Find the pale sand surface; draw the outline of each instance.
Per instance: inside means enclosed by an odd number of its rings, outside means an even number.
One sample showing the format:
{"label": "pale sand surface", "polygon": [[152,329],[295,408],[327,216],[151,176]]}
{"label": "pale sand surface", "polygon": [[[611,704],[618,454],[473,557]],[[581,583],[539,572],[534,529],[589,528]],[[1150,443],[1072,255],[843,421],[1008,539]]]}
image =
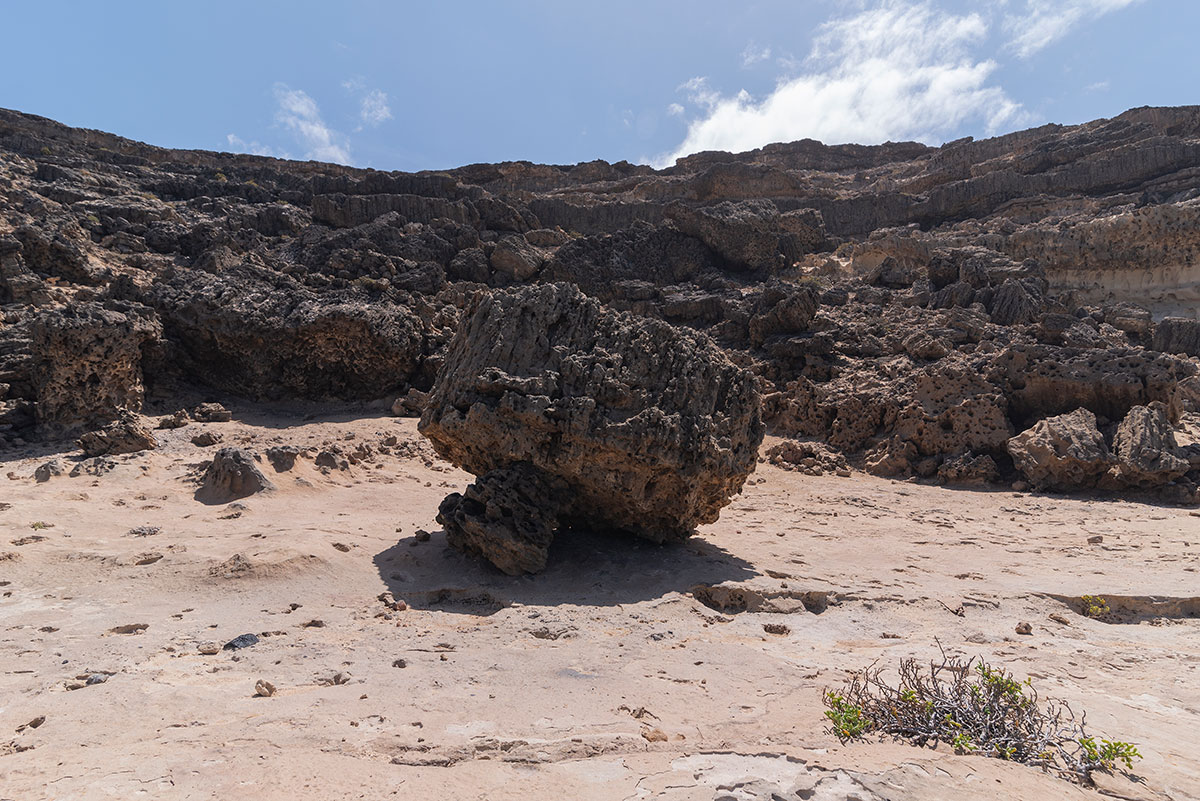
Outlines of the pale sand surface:
{"label": "pale sand surface", "polygon": [[[1200,799],[1200,618],[1200,519],[1187,510],[1121,501],[931,487],[864,476],[813,478],[763,465],[721,519],[684,545],[660,547],[620,537],[578,535],[557,541],[544,574],[514,579],[447,548],[434,518],[441,497],[470,478],[434,457],[412,420],[329,414],[312,420],[236,409],[234,422],[161,431],[161,450],[122,457],[108,474],[34,482],[32,474],[53,452],[27,453],[0,466],[0,799],[461,799],[815,798],[958,799],[1099,797],[1031,768],[884,741],[842,746],[824,727],[821,688],[840,685],[848,669],[938,655],[935,637],[952,654],[983,656],[1087,712],[1090,729],[1139,745],[1138,780],[1105,778],[1104,793],[1127,798]],[[221,431],[225,443],[262,451],[271,444],[372,446],[370,461],[324,474],[304,457],[286,474],[262,465],[278,489],[231,504],[207,506],[193,499],[199,467],[213,450],[189,443],[203,429]],[[1062,599],[1085,594],[1129,597],[1127,623],[1109,624],[1081,617]],[[250,632],[262,637],[254,647],[202,656],[196,646]],[[744,598],[750,610],[718,612],[696,597]],[[108,681],[69,691],[65,683],[102,671]],[[377,596],[389,590],[409,609],[390,612]],[[253,697],[259,678],[277,686],[275,697]],[[109,633],[128,624],[149,624],[140,634]],[[162,528],[150,537],[128,535],[137,525]],[[220,567],[237,554],[249,561],[236,571]],[[401,442],[385,455],[377,447],[389,435]],[[1034,624],[1031,637],[1013,633],[1020,620]],[[788,634],[767,634],[767,623],[784,623]],[[42,726],[15,731],[41,715]],[[327,684],[340,671],[349,683]]]}

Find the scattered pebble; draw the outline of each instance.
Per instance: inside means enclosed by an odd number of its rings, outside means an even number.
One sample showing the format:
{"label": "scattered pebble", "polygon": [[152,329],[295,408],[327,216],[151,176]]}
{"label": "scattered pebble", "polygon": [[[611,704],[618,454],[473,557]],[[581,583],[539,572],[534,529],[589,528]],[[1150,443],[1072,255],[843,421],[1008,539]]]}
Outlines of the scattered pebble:
{"label": "scattered pebble", "polygon": [[1033,630],[1032,626],[1030,623],[1022,621],[1017,624],[1015,628],[1015,632],[1020,635],[1031,635]]}
{"label": "scattered pebble", "polygon": [[255,691],[254,695],[258,697],[273,697],[276,693],[276,687],[270,682],[260,678],[255,685]]}
{"label": "scattered pebble", "polygon": [[46,720],[45,715],[41,715],[36,717],[30,721],[17,727],[15,732],[19,733],[27,729],[35,729],[41,726]]}
{"label": "scattered pebble", "polygon": [[668,735],[659,728],[647,728],[642,730],[641,736],[649,742],[668,742]]}
{"label": "scattered pebble", "polygon": [[145,623],[136,623],[117,626],[110,629],[108,633],[117,634],[139,634],[149,628],[149,624]]}
{"label": "scattered pebble", "polygon": [[236,650],[252,646],[259,642],[259,638],[254,633],[248,633],[237,636],[223,645],[223,650]]}
{"label": "scattered pebble", "polygon": [[763,625],[763,629],[766,633],[776,635],[786,635],[790,634],[790,628],[782,623],[768,623]]}
{"label": "scattered pebble", "polygon": [[320,619],[313,619],[301,625],[305,628],[321,628],[325,627],[325,622]]}
{"label": "scattered pebble", "polygon": [[205,655],[211,655],[219,653],[222,647],[219,643],[212,641],[207,641],[199,644],[198,647],[198,653]]}

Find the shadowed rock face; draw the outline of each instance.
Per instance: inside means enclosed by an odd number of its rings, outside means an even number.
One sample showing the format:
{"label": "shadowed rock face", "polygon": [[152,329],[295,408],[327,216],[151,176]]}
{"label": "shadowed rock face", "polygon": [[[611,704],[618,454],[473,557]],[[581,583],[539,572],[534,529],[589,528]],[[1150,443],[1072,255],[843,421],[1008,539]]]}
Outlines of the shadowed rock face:
{"label": "shadowed rock face", "polygon": [[[489,488],[498,482],[519,484],[521,497],[541,495],[560,522],[621,529],[658,542],[688,536],[698,524],[713,522],[753,469],[764,430],[753,375],[735,365],[706,337],[654,321],[611,312],[570,284],[556,284],[481,295],[450,347],[419,426],[442,456],[480,477],[479,486],[442,511],[449,532],[467,525],[477,530],[489,506]],[[496,512],[505,543],[522,537],[544,552],[543,522],[536,536],[513,532],[507,514]],[[492,559],[503,568],[533,564],[503,557]],[[488,555],[479,533],[469,535],[474,547]]]}
{"label": "shadowed rock face", "polygon": [[[936,149],[913,143],[828,147],[812,141],[775,144],[747,153],[697,153],[664,170],[623,163],[473,165],[442,173],[403,174],[239,155],[167,150],[0,109],[0,447],[59,436],[164,398],[156,413],[174,411],[168,396],[195,384],[254,399],[384,400],[411,414],[434,383],[477,292],[568,282],[612,310],[705,334],[753,377],[763,397],[763,421],[777,433],[819,440],[845,457],[851,468],[945,482],[1024,479],[1008,451],[1008,439],[1046,419],[1088,409],[1112,454],[1116,426],[1134,409],[1162,401],[1182,453],[1197,445],[1179,411],[1180,388],[1200,374],[1200,107],[1132,110],[1113,119],[1066,127],[1051,125],[981,141],[961,140]],[[1200,474],[1189,456],[1187,470],[1144,470],[1136,486],[1196,500]]]}
{"label": "shadowed rock face", "polygon": [[232,447],[225,447],[218,450],[206,467],[201,481],[201,485],[195,494],[196,499],[207,504],[222,504],[260,492],[275,489],[271,481],[263,474],[258,466],[255,455],[243,449]]}

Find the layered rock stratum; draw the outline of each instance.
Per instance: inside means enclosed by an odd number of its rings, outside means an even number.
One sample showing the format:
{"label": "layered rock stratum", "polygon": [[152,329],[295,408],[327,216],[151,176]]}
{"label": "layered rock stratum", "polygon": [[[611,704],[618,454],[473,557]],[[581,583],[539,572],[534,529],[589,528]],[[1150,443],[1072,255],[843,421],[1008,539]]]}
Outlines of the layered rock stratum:
{"label": "layered rock stratum", "polygon": [[[609,309],[704,334],[755,379],[769,431],[820,444],[855,467],[883,475],[965,483],[1026,481],[1059,487],[1162,492],[1179,502],[1197,502],[1195,381],[1200,372],[1200,107],[1134,109],[1115,118],[1073,126],[1050,125],[980,141],[827,146],[809,140],[740,153],[699,153],[661,171],[620,161],[561,166],[514,162],[408,174],[250,156],[158,148],[12,111],[0,111],[0,447],[77,435],[130,413],[167,411],[178,387],[207,387],[251,400],[409,398],[396,407],[412,410],[435,384],[451,339],[482,292],[528,285],[567,283]],[[1084,469],[1049,476],[1047,463],[1023,468],[1034,451],[1011,442],[1044,422],[1082,410],[1096,416],[1095,429],[1116,468],[1109,482]]]}

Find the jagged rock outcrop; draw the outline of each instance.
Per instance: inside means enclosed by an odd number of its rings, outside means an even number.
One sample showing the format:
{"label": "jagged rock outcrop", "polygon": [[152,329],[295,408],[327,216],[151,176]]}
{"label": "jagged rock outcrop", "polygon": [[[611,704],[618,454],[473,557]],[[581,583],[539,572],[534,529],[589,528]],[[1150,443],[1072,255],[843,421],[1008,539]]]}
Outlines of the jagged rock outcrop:
{"label": "jagged rock outcrop", "polygon": [[[1007,442],[1042,421],[1086,407],[1109,442],[1133,409],[1161,402],[1189,470],[1109,471],[1095,486],[1108,491],[1161,488],[1181,498],[1198,481],[1192,382],[1199,374],[1200,265],[1200,108],[1134,109],[1113,119],[1072,126],[1050,125],[980,141],[964,139],[934,149],[917,143],[829,146],[810,141],[774,144],[746,153],[701,153],[663,170],[625,163],[471,165],[447,172],[408,174],[240,155],[168,150],[0,109],[0,448],[58,436],[72,426],[102,424],[150,399],[156,415],[180,408],[179,389],[254,399],[406,400],[398,411],[414,413],[437,375],[476,291],[568,281],[612,309],[705,334],[754,378],[764,398],[763,418],[776,433],[813,439],[858,470],[956,483],[1017,479]],[[58,318],[84,320],[76,334]]]}
{"label": "jagged rock outcrop", "polygon": [[[508,508],[494,498],[496,485],[517,487],[518,496],[538,488],[532,474],[565,483],[556,520],[562,524],[614,527],[658,542],[688,536],[697,525],[713,521],[753,470],[764,430],[753,375],[734,365],[708,338],[655,321],[612,312],[571,285],[553,284],[481,295],[452,343],[418,427],[443,457],[482,478],[482,484],[442,510],[453,540],[470,543],[503,568],[537,563],[527,552],[514,562],[510,545],[518,530],[502,522],[493,559],[477,522],[488,517],[487,509]],[[539,520],[534,534],[522,538],[523,546],[543,553],[545,521]]]}
{"label": "jagged rock outcrop", "polygon": [[696,209],[681,205],[670,207],[668,214],[682,232],[698,239],[733,265],[746,269],[772,271],[791,264],[806,254],[817,250],[825,240],[824,227],[819,213],[809,210],[780,213],[775,204],[767,200],[750,200],[738,202],[724,201],[713,206]]}

